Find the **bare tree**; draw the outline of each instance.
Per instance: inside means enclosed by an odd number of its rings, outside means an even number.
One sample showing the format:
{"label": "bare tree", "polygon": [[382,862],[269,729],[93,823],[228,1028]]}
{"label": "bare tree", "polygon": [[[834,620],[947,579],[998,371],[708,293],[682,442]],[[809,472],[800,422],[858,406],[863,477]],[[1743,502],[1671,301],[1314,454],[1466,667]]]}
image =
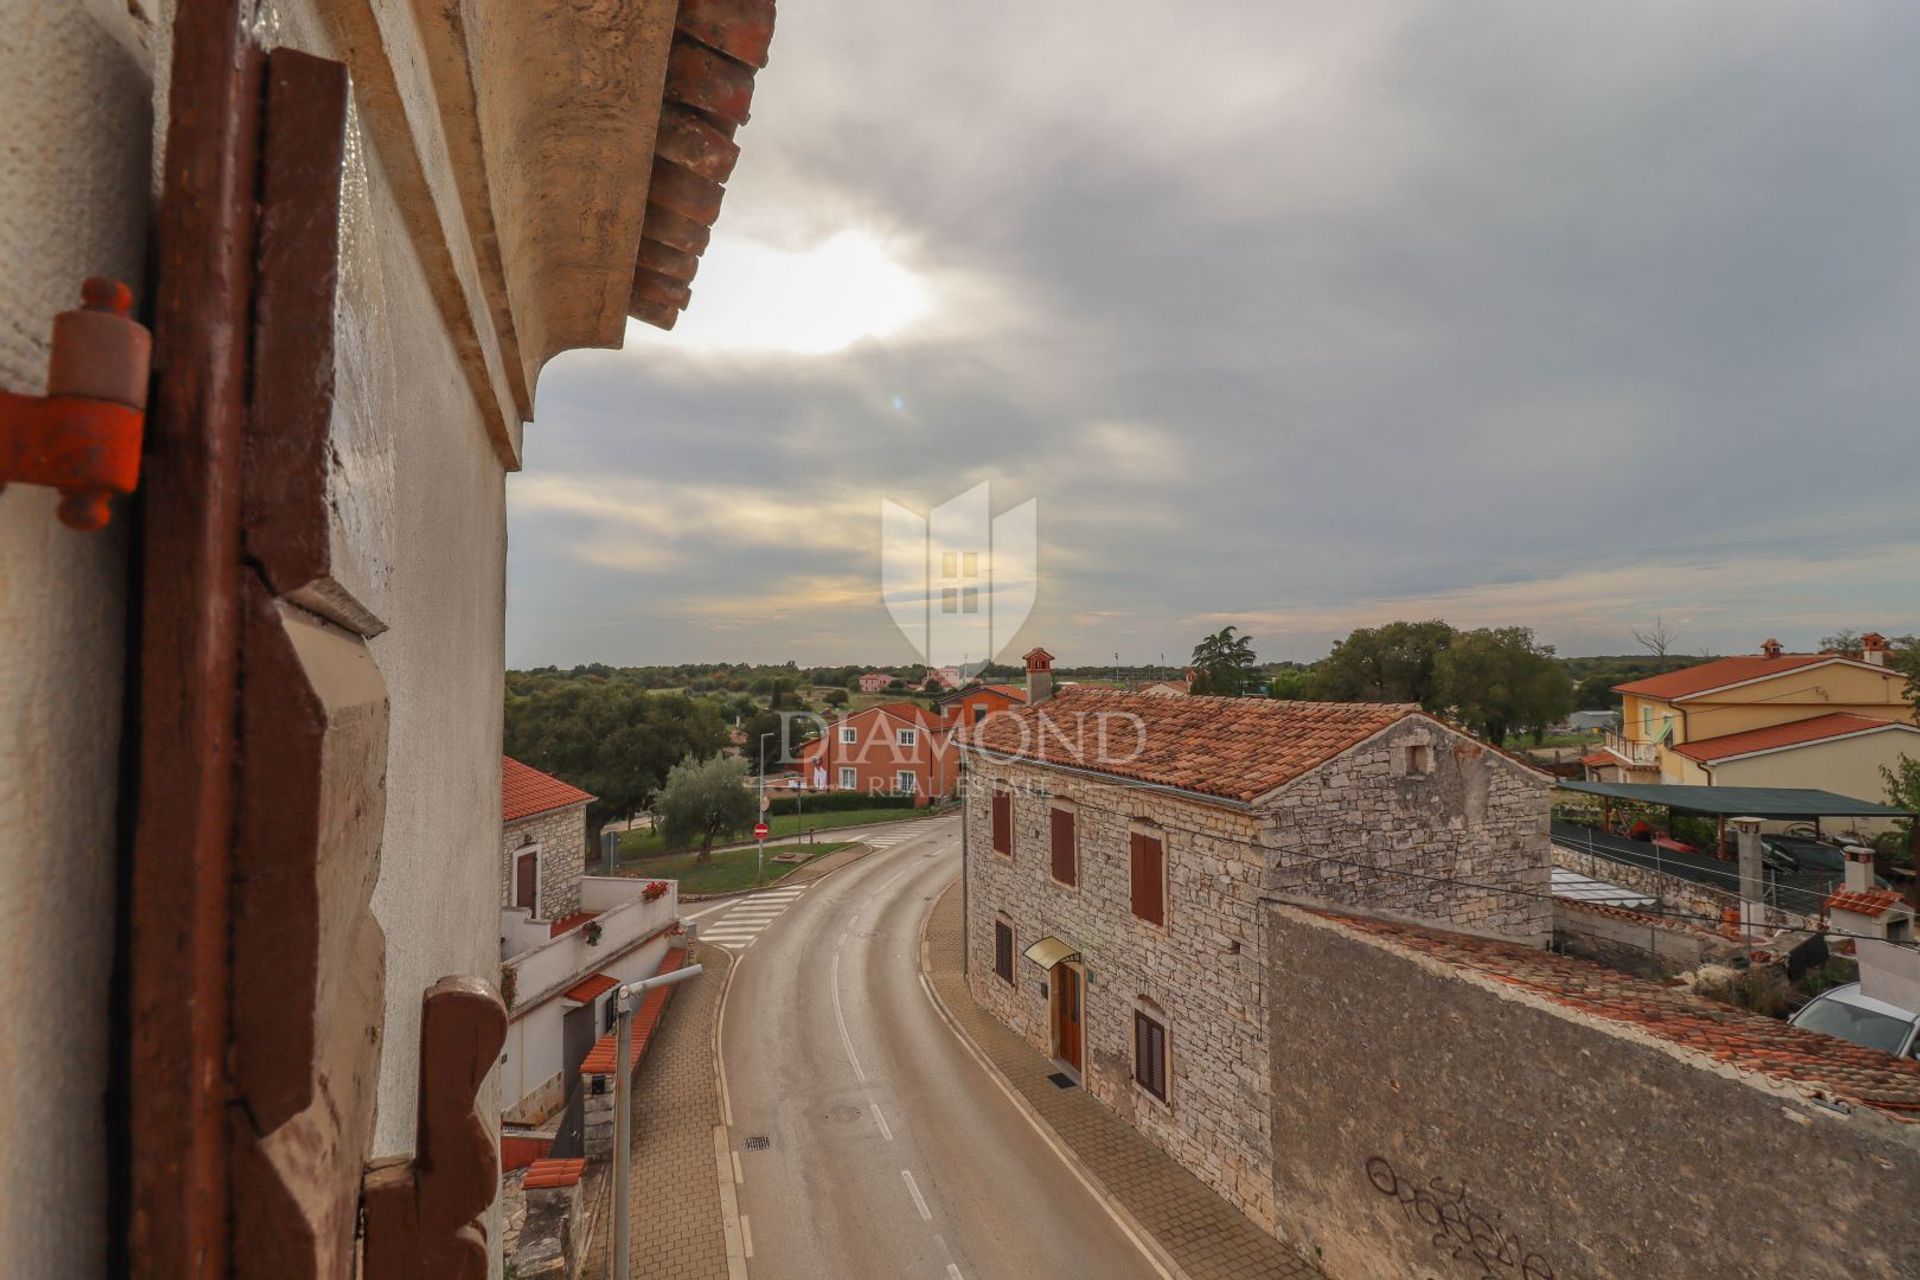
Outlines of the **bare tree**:
{"label": "bare tree", "polygon": [[1665,659],[1679,636],[1678,630],[1667,623],[1663,615],[1656,613],[1648,626],[1632,628],[1631,634],[1640,645],[1656,658]]}

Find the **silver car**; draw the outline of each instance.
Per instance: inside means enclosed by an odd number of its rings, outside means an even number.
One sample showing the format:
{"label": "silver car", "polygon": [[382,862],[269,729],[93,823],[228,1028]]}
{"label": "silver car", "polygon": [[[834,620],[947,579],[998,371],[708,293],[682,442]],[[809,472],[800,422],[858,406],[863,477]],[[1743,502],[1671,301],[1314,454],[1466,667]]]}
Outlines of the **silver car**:
{"label": "silver car", "polygon": [[1830,988],[1801,1008],[1790,1020],[1794,1026],[1827,1034],[1900,1057],[1920,1058],[1920,1014],[1863,994],[1859,982]]}

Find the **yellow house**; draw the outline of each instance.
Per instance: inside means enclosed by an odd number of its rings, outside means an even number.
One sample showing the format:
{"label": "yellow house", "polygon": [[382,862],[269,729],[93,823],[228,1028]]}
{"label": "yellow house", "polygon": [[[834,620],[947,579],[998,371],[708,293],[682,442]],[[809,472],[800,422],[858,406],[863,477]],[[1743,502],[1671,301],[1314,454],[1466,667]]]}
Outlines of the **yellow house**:
{"label": "yellow house", "polygon": [[1906,676],[1889,665],[1887,642],[1877,634],[1864,637],[1862,654],[1788,654],[1771,638],[1758,654],[1721,659],[1615,687],[1623,700],[1621,728],[1610,734],[1604,747],[1584,758],[1589,780],[1694,785],[1801,787],[1826,790],[1864,800],[1882,799],[1881,765],[1892,766],[1902,754],[1920,757],[1920,732],[1905,692]]}

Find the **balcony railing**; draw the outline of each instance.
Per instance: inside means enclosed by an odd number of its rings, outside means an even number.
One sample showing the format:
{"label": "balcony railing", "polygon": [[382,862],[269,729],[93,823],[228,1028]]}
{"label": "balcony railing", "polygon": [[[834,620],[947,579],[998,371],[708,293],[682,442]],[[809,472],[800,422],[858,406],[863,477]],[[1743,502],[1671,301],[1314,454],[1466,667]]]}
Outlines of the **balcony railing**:
{"label": "balcony railing", "polygon": [[1658,744],[1651,742],[1629,739],[1620,730],[1607,730],[1604,737],[1604,747],[1635,765],[1653,767],[1659,764]]}
{"label": "balcony railing", "polygon": [[513,970],[516,1008],[530,1006],[592,973],[633,944],[672,925],[678,919],[678,882],[665,880],[667,890],[652,901],[643,896],[649,882],[642,877],[582,877],[581,909],[599,913],[589,922],[506,959],[502,970]]}

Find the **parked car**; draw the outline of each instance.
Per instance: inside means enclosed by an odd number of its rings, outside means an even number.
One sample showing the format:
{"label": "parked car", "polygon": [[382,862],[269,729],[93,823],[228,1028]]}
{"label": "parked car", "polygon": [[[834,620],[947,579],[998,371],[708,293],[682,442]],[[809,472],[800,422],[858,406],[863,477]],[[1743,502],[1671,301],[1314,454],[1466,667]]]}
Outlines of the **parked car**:
{"label": "parked car", "polygon": [[1899,1057],[1920,1058],[1920,1012],[1903,1008],[1863,994],[1859,982],[1830,988],[1802,1007],[1790,1020],[1792,1025],[1834,1036]]}

